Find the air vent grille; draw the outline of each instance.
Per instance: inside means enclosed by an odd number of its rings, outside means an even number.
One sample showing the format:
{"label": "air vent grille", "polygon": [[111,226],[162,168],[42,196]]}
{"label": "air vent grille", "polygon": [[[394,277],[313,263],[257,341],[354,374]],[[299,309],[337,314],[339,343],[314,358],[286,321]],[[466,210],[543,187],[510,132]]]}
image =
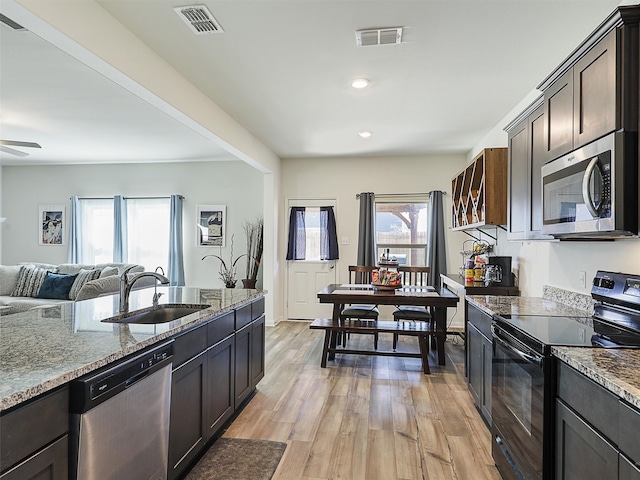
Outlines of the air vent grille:
{"label": "air vent grille", "polygon": [[26,32],[26,28],[12,20],[4,15],[0,14],[0,22],[4,23],[5,24],[15,30],[25,30]]}
{"label": "air vent grille", "polygon": [[365,46],[400,44],[402,41],[402,37],[403,27],[390,27],[386,28],[362,30],[356,31],[356,41],[358,47]]}
{"label": "air vent grille", "polygon": [[195,5],[189,6],[175,7],[174,9],[180,17],[190,28],[194,33],[199,35],[204,34],[218,33],[223,32],[222,28],[205,5]]}

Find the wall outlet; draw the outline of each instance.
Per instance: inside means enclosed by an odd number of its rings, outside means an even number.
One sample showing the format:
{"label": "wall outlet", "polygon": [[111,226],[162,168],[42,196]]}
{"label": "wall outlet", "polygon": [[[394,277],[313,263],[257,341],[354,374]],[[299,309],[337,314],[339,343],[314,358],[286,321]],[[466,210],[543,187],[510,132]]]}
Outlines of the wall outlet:
{"label": "wall outlet", "polygon": [[586,289],[586,272],[584,271],[580,271],[579,274],[579,282],[580,286],[584,289]]}
{"label": "wall outlet", "polygon": [[347,236],[343,236],[341,239],[341,244],[344,245],[348,245],[350,241],[349,237]]}

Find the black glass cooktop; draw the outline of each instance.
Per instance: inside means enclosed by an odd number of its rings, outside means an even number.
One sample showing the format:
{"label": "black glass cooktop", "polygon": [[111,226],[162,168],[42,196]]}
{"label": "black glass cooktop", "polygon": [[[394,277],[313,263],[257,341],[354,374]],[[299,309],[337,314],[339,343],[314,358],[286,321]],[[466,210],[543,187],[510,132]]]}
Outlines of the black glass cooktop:
{"label": "black glass cooktop", "polygon": [[594,333],[594,329],[592,326],[592,317],[578,317],[522,315],[499,315],[496,320],[509,330],[516,329],[524,333],[533,339],[547,346],[592,346],[591,338]]}

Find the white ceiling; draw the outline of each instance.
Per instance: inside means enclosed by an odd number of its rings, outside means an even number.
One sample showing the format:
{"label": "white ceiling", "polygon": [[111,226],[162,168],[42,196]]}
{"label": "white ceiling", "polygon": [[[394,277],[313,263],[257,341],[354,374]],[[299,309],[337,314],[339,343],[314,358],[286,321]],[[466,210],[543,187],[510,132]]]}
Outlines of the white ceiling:
{"label": "white ceiling", "polygon": [[[174,12],[173,7],[192,3],[175,0],[94,0],[100,6],[279,157],[298,158],[340,156],[409,155],[469,151],[552,70],[617,6],[618,0],[202,0],[193,3],[206,4],[225,32],[195,36]],[[25,149],[31,156],[22,158],[0,153],[2,165],[32,163],[191,161],[233,158],[227,147],[219,145],[30,32],[14,31],[0,23],[0,139],[40,142],[42,149]],[[356,48],[355,33],[357,29],[404,26],[403,44]],[[353,91],[349,81],[362,76],[372,80],[366,91]],[[356,132],[367,129],[374,135],[363,141]]]}

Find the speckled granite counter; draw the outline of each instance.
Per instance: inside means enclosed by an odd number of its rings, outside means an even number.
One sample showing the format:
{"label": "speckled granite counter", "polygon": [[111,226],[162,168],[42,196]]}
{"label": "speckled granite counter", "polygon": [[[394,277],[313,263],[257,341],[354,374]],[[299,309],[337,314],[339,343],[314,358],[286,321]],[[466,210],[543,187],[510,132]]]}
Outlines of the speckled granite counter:
{"label": "speckled granite counter", "polygon": [[640,409],[640,377],[638,373],[640,369],[640,350],[622,349],[588,348],[564,347],[551,347],[554,355],[586,376],[636,407]]}
{"label": "speckled granite counter", "polygon": [[[95,299],[31,310],[24,313],[0,317],[0,412],[116,360],[194,326],[214,316],[242,306],[264,295],[264,291],[239,289],[208,290],[184,287],[159,287],[157,292],[162,292],[160,304],[187,304],[210,305],[210,307],[172,322],[154,325],[106,323],[102,320],[118,315],[118,295],[100,297]],[[132,291],[130,298],[130,312],[152,306],[153,288]]]}
{"label": "speckled granite counter", "polygon": [[539,297],[495,296],[486,295],[484,296],[471,296],[467,295],[466,299],[471,303],[491,316],[495,314],[502,315],[510,314],[531,315],[575,316],[587,316],[592,313],[545,298]]}

